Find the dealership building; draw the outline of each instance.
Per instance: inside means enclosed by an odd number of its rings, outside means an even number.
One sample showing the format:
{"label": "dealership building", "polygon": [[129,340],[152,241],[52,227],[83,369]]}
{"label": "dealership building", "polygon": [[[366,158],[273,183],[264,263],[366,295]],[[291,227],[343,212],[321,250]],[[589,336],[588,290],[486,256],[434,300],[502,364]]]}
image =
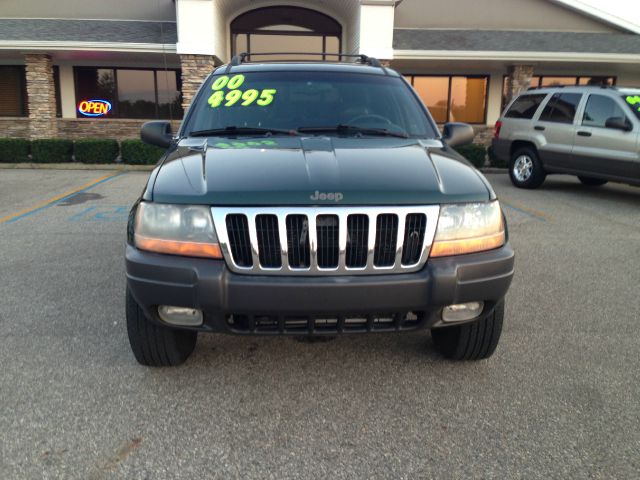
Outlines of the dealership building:
{"label": "dealership building", "polygon": [[[137,138],[141,124],[148,119],[173,119],[177,126],[196,89],[215,66],[228,62],[235,53],[248,52],[252,62],[267,59],[258,54],[266,52],[295,52],[299,54],[279,57],[284,60],[307,60],[323,58],[303,54],[324,53],[329,61],[332,53],[363,54],[377,57],[406,76],[438,122],[459,121],[474,124],[478,141],[485,141],[503,106],[514,94],[531,86],[593,84],[640,86],[640,26],[569,0],[339,0],[291,1],[233,0],[60,0],[2,0],[0,7],[0,137],[45,138]],[[89,101],[102,100],[100,108]]]}

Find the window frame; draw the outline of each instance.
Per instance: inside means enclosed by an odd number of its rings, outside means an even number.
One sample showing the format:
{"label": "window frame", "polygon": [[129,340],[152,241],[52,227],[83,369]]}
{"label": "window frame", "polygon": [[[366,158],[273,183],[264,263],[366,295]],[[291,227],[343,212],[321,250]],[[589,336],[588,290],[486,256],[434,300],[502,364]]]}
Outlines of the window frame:
{"label": "window frame", "polygon": [[60,74],[60,69],[58,65],[53,65],[53,74],[55,95],[56,105],[56,117],[61,119],[62,115],[61,97]]}
{"label": "window frame", "polygon": [[[486,88],[484,97],[483,110],[484,110],[483,119],[481,122],[464,122],[473,125],[486,125],[488,116],[488,100],[490,88],[491,76],[488,74],[425,74],[403,73],[401,74],[414,90],[414,79],[417,77],[433,77],[440,78],[444,77],[448,78],[447,108],[446,121],[442,125],[451,121],[451,109],[452,87],[453,78],[456,77],[483,79],[486,81]],[[416,93],[421,102],[424,103],[417,91]],[[435,124],[441,124],[437,120]],[[424,105],[428,109],[428,105]]]}
{"label": "window frame", "polygon": [[[322,52],[316,52],[322,55],[322,60],[326,60],[327,56],[334,56],[326,51],[328,37],[336,37],[338,40],[338,54],[342,53],[343,41],[342,37],[344,32],[343,26],[334,18],[324,13],[311,8],[302,7],[294,5],[270,5],[249,10],[238,15],[229,23],[229,28],[230,52],[232,56],[245,52],[236,52],[237,35],[247,35],[247,59],[251,61],[251,35],[258,35],[289,36],[307,36],[318,37],[322,39]],[[318,24],[314,25],[296,25],[308,30],[275,30],[263,29],[258,27],[250,28],[234,26],[235,22],[242,23],[250,15],[259,15],[266,12],[266,14],[278,9],[285,9],[302,11],[306,14],[317,16],[316,20]],[[332,28],[336,29],[332,31],[319,25],[321,18],[324,23],[333,23]],[[272,25],[282,25],[280,21]],[[253,53],[258,57],[261,53]],[[291,26],[297,26],[292,23]]]}
{"label": "window frame", "polygon": [[[93,119],[110,119],[159,120],[166,120],[168,119],[159,117],[157,72],[168,72],[172,71],[176,73],[176,88],[181,99],[182,95],[182,80],[180,68],[169,68],[137,67],[97,66],[78,65],[73,67],[74,89],[76,102],[75,109],[76,118],[88,118],[81,116],[77,110],[77,106],[80,99],[79,91],[78,70],[85,69],[103,69],[112,70],[114,75],[114,84],[115,86],[113,104],[117,106],[119,104],[118,81],[118,70],[152,71],[153,75],[155,106],[155,116],[151,118],[147,117],[124,117],[119,115],[112,115],[108,117],[90,117]],[[179,119],[171,113],[169,120]],[[180,118],[184,117],[184,111],[181,107],[182,113]]]}

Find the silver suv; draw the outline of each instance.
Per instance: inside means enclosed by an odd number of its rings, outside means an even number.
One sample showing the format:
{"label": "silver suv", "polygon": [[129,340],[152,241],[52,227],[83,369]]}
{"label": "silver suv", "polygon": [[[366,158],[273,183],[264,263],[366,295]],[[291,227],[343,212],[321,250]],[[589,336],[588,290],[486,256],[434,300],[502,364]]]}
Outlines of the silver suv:
{"label": "silver suv", "polygon": [[582,183],[591,186],[598,186],[613,180],[640,186],[640,89],[609,87],[576,86],[572,87],[553,87],[528,90],[509,104],[496,126],[493,150],[498,159],[508,163],[510,177],[514,185],[521,188],[538,188],[544,181],[548,173],[561,173],[577,175]]}

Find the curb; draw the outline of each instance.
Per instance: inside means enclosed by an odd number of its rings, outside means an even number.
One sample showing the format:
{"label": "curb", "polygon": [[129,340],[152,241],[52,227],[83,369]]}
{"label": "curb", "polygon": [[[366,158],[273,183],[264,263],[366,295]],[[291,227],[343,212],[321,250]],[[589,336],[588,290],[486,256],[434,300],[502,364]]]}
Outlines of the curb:
{"label": "curb", "polygon": [[117,164],[94,164],[72,163],[30,163],[26,162],[24,163],[0,163],[0,169],[32,169],[55,170],[99,170],[122,171],[142,171],[146,172],[151,171],[155,168],[155,165],[139,165]]}

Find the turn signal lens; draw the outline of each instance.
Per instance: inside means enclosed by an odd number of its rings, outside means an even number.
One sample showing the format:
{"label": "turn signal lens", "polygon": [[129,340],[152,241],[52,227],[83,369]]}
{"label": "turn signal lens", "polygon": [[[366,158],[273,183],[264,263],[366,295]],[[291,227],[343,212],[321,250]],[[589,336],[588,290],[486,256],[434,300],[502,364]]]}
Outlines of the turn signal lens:
{"label": "turn signal lens", "polygon": [[134,230],[135,244],[137,248],[158,253],[211,258],[223,258],[214,228],[210,210],[205,206],[200,206],[161,204],[142,202],[138,208]]}
{"label": "turn signal lens", "polygon": [[135,238],[136,246],[140,249],[160,253],[199,257],[222,258],[222,253],[219,244],[210,244],[158,239],[146,237],[135,233]]}
{"label": "turn signal lens", "polygon": [[436,234],[430,253],[430,257],[437,257],[466,254],[494,249],[503,246],[506,239],[501,209],[497,201],[485,203],[457,205],[446,205],[441,208]]}

